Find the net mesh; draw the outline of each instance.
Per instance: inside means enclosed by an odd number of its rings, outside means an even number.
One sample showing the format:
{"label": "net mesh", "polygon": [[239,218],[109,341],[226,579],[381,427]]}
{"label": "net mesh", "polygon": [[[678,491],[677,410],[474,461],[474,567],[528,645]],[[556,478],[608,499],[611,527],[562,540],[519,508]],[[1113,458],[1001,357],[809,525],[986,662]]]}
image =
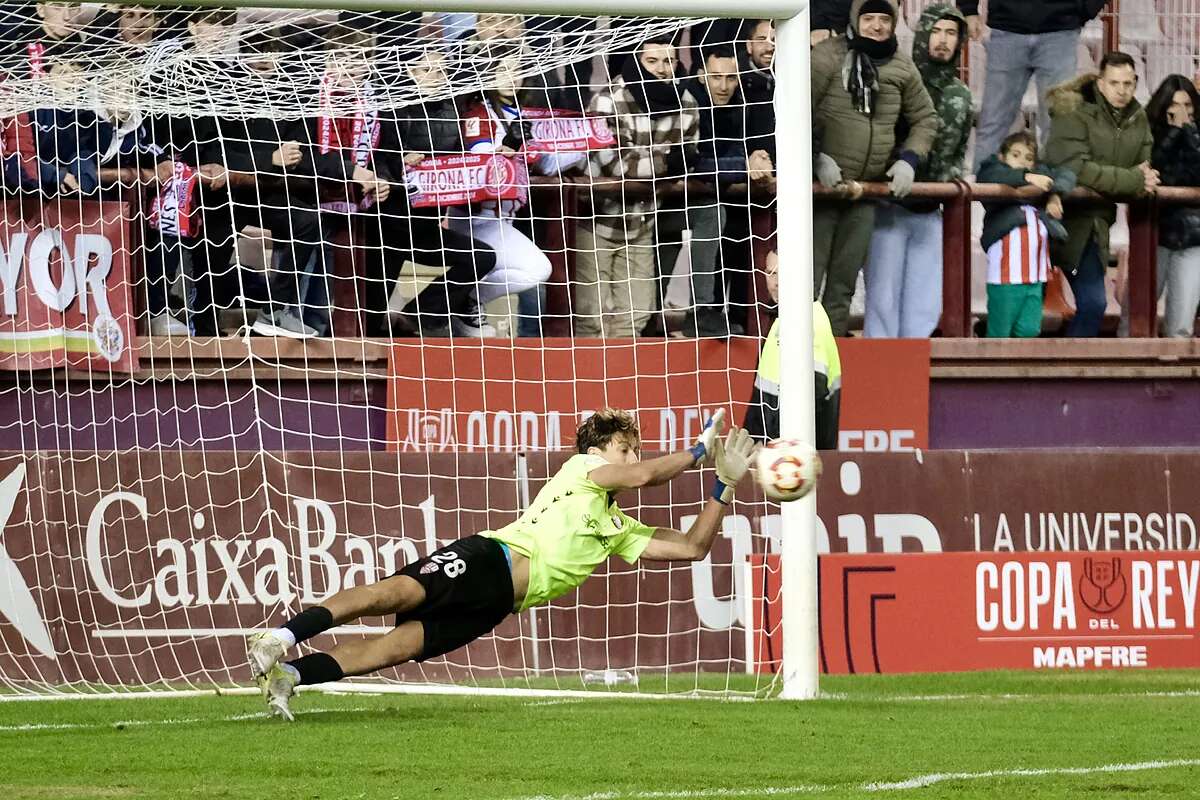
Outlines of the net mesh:
{"label": "net mesh", "polygon": [[[248,683],[244,636],[277,624],[341,588],[373,582],[457,539],[513,521],[572,453],[575,427],[597,408],[619,406],[638,414],[646,454],[687,448],[716,408],[745,417],[770,302],[762,273],[773,225],[769,70],[749,59],[751,34],[765,47],[770,28],[701,20],[93,7],[50,3],[3,11],[6,47],[0,55],[4,212],[0,240],[0,520],[0,687],[19,694],[197,688]],[[577,592],[511,618],[467,648],[362,679],[377,684],[763,695],[775,686],[771,669],[750,659],[748,554],[778,550],[777,515],[750,493],[735,505],[710,558],[693,564],[607,563]],[[704,504],[711,473],[695,473],[622,501],[626,511],[650,525],[686,529]],[[610,87],[648,45],[680,78],[668,92],[620,93]],[[392,630],[392,619],[363,619],[310,642],[313,647]],[[715,51],[707,83],[684,82]]]}

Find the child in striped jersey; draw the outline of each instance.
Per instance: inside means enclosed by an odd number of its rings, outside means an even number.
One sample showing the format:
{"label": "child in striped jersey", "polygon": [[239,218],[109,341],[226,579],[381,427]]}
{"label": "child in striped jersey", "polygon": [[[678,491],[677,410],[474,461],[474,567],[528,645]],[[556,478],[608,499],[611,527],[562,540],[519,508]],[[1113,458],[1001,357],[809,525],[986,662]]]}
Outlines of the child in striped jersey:
{"label": "child in striped jersey", "polygon": [[985,218],[981,244],[987,255],[988,337],[1035,337],[1040,334],[1044,290],[1049,268],[1049,239],[1067,239],[1067,233],[1062,223],[1062,195],[1074,188],[1076,176],[1068,170],[1050,168],[1037,162],[1037,141],[1030,133],[1018,131],[1005,139],[998,154],[990,157],[981,166],[976,178],[979,183],[998,183],[1016,187],[1036,187],[1044,196],[1044,209],[1033,204],[985,203]]}

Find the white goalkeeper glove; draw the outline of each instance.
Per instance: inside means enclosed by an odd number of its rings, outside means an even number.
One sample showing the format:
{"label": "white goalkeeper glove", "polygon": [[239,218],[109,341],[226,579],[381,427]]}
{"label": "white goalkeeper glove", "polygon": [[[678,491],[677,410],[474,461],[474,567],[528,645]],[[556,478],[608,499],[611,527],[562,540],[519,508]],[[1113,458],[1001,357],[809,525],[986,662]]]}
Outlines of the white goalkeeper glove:
{"label": "white goalkeeper glove", "polygon": [[720,438],[724,428],[725,408],[717,410],[705,425],[696,443],[689,450],[692,454],[694,459],[693,466],[711,461],[720,442]]}
{"label": "white goalkeeper glove", "polygon": [[733,500],[735,488],[748,471],[757,445],[745,429],[735,428],[730,430],[728,437],[723,444],[718,444],[715,459],[716,478],[712,492],[712,497],[726,506]]}

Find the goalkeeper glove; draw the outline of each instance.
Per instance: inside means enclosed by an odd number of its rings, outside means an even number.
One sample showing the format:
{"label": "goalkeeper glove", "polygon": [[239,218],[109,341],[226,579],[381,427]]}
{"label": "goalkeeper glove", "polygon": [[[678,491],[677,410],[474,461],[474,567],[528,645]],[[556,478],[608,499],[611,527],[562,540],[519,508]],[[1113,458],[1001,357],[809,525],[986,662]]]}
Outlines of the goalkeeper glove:
{"label": "goalkeeper glove", "polygon": [[723,445],[718,443],[716,451],[715,464],[717,476],[713,486],[712,497],[726,506],[732,501],[735,488],[748,471],[757,445],[745,429],[736,428],[731,430]]}
{"label": "goalkeeper glove", "polygon": [[705,425],[695,445],[689,449],[693,456],[693,466],[702,463],[706,463],[711,459],[717,448],[724,426],[725,410],[723,408],[717,410]]}

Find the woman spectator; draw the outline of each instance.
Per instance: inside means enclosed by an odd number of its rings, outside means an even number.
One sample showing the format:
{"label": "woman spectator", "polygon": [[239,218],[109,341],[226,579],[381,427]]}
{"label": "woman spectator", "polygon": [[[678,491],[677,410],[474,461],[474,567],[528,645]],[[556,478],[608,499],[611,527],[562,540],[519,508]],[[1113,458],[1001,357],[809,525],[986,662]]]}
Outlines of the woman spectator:
{"label": "woman spectator", "polygon": [[[1189,338],[1193,335],[1195,320],[1200,302],[1200,208],[1185,206],[1163,206],[1160,218],[1157,291],[1159,296],[1166,290],[1166,334],[1171,337]],[[1174,74],[1167,77],[1155,92],[1147,106],[1154,142],[1151,165],[1159,171],[1163,186],[1200,186],[1200,136],[1195,119],[1196,110],[1200,107],[1200,96],[1191,81],[1183,75]]]}

